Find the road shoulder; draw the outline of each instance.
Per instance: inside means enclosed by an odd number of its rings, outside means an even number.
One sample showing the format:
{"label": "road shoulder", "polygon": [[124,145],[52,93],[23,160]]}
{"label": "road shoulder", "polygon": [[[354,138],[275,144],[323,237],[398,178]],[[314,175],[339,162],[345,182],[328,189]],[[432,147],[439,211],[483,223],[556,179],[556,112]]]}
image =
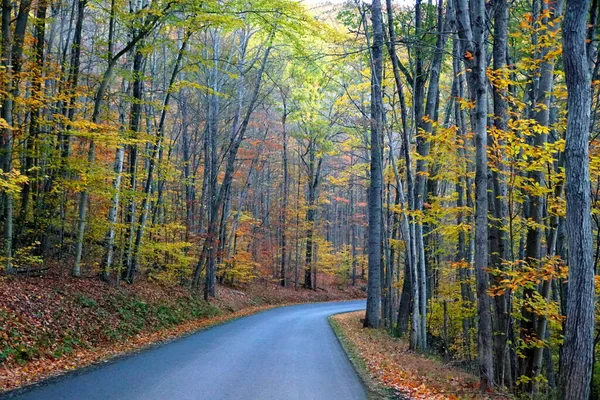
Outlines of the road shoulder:
{"label": "road shoulder", "polygon": [[407,344],[404,340],[390,336],[385,329],[363,329],[360,319],[364,317],[363,311],[332,315],[329,320],[339,340],[359,375],[369,390],[369,399],[403,399],[456,400],[461,398],[480,399],[502,399],[507,398],[500,394],[483,394],[478,389],[478,378],[458,368],[449,365],[434,357],[410,351]]}
{"label": "road shoulder", "polygon": [[340,321],[340,316],[347,314],[362,314],[362,312],[345,313],[335,314],[329,317],[328,320],[340,344],[346,353],[357,374],[360,378],[365,386],[369,400],[405,400],[409,399],[396,394],[389,388],[379,383],[371,374],[368,369],[367,365],[350,338],[349,338],[343,325]]}

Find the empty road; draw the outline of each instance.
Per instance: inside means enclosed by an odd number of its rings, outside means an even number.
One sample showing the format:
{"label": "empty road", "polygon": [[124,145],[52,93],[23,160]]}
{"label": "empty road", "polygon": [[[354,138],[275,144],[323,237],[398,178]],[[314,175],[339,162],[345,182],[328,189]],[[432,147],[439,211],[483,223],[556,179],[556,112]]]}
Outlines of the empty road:
{"label": "empty road", "polygon": [[328,324],[327,317],[336,313],[358,310],[365,307],[365,301],[297,305],[270,310],[229,322],[173,342],[103,366],[41,386],[12,398],[27,400],[75,399],[79,400],[106,399],[145,399],[193,400],[259,399],[338,400],[367,399],[366,391]]}

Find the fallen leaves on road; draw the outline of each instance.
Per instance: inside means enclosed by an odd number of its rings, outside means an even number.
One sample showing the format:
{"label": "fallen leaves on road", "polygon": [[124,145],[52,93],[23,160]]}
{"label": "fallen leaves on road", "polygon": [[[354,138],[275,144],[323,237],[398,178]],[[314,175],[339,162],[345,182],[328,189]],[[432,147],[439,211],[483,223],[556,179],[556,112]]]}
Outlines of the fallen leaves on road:
{"label": "fallen leaves on road", "polygon": [[506,399],[501,395],[495,394],[491,395],[478,392],[478,378],[461,370],[445,365],[441,362],[410,351],[407,344],[403,340],[390,336],[385,330],[363,329],[360,319],[365,316],[363,312],[355,312],[337,315],[333,317],[345,334],[350,345],[365,363],[372,377],[382,385],[413,399],[444,400],[475,399],[479,400],[490,399]]}

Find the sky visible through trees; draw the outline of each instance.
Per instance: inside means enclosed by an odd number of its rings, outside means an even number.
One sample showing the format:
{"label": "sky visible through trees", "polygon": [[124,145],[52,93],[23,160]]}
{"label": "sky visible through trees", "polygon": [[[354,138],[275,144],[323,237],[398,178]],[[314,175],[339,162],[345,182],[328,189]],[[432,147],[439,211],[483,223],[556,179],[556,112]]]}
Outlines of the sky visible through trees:
{"label": "sky visible through trees", "polygon": [[600,396],[594,284],[600,255],[600,146],[597,135],[600,98],[600,50],[597,45],[600,2],[593,0],[304,1],[280,0],[2,0],[0,50],[0,218],[2,272],[17,277],[56,271],[82,279],[97,279],[118,287],[146,281],[185,288],[211,302],[218,294],[219,285],[235,287],[264,279],[301,290],[319,290],[323,278],[341,287],[364,285],[368,295],[365,329],[381,328],[408,341],[413,351],[441,353],[480,375],[481,389],[537,398],[586,399]]}

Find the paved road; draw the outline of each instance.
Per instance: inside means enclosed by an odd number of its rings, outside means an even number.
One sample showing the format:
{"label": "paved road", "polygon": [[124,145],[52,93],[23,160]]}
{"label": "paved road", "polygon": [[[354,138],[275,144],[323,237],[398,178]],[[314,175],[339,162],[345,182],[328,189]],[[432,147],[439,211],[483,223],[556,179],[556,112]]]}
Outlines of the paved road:
{"label": "paved road", "polygon": [[365,390],[328,323],[327,317],[335,313],[357,310],[365,308],[365,301],[300,305],[274,309],[227,323],[174,342],[81,374],[66,378],[15,397],[26,400],[42,399],[113,400],[121,399],[218,400],[224,399],[271,400],[299,399],[306,400],[347,400],[367,398]]}

